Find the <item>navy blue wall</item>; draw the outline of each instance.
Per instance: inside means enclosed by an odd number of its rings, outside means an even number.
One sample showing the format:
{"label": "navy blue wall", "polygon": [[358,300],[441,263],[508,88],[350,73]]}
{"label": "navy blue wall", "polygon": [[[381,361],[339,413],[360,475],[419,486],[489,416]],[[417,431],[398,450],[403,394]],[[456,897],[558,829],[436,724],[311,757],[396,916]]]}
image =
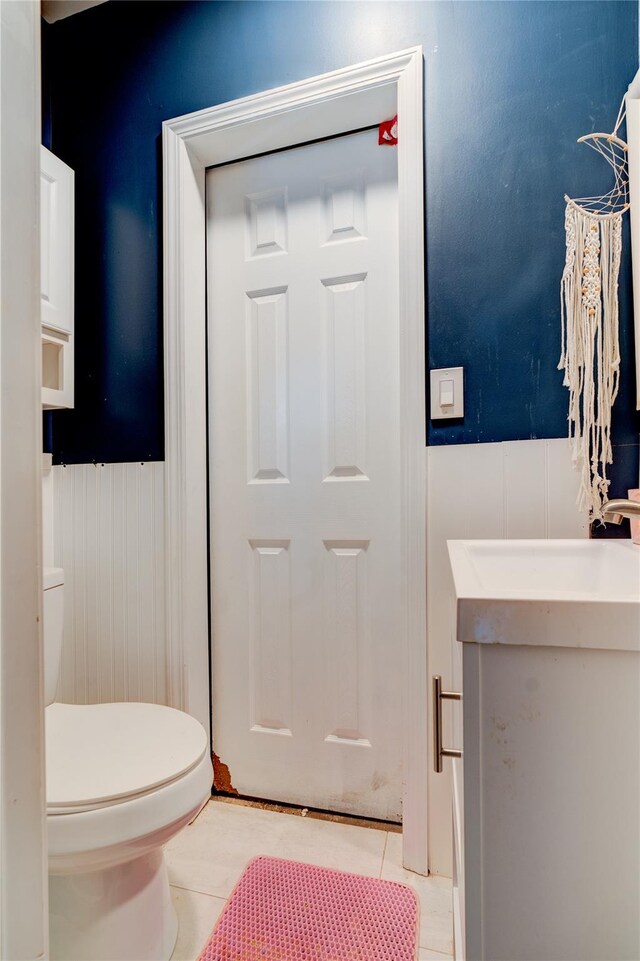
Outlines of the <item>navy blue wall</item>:
{"label": "navy blue wall", "polygon": [[[373,2],[112,2],[42,29],[47,69],[44,91],[51,148],[76,170],[77,236],[76,287],[76,410],[52,414],[54,459],[70,463],[163,458],[160,152],[161,120],[420,43],[425,50],[428,324],[429,366],[465,365],[466,415],[462,423],[427,424],[428,442],[435,444],[562,436],[566,429],[567,394],[556,366],[559,353],[559,280],[564,260],[563,192],[583,195],[609,188],[607,167],[575,139],[589,130],[612,128],[622,94],[638,67],[638,5],[634,2]],[[621,279],[623,373],[615,417],[615,441],[621,448],[613,492],[636,482],[640,423],[634,411],[629,266],[626,252]]]}

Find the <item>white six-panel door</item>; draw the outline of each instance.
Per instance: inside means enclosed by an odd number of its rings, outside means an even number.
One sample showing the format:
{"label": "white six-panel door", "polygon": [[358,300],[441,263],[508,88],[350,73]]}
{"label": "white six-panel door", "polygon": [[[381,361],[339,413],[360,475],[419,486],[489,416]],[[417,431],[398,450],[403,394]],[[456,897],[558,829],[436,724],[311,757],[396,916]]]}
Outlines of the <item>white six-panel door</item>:
{"label": "white six-panel door", "polygon": [[240,794],[399,821],[402,789],[402,655],[400,639],[400,460],[397,192],[396,151],[378,144],[375,130],[212,169],[207,175],[209,398],[213,745]]}

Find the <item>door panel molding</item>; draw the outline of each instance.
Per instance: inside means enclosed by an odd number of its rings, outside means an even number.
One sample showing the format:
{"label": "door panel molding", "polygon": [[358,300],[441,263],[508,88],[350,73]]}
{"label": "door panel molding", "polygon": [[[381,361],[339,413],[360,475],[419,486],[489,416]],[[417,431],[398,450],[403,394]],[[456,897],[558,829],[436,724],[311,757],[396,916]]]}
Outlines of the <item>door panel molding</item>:
{"label": "door panel molding", "polygon": [[[422,48],[414,48],[167,121],[163,125],[165,422],[166,490],[166,607],[170,677],[177,678],[170,702],[186,709],[208,727],[210,716],[208,674],[206,346],[205,170],[208,166],[341,133],[399,114],[398,173],[399,206],[402,525],[403,635],[405,728],[402,749],[405,775],[403,802],[404,866],[427,874],[427,770],[428,766],[426,600],[424,270]],[[335,213],[345,220],[344,199]]]}

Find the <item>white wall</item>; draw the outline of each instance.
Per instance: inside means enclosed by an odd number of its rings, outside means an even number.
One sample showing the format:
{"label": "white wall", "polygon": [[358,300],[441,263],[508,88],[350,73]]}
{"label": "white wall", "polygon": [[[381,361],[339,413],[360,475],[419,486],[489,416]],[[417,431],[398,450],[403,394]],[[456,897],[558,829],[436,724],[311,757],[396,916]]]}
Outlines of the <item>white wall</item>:
{"label": "white wall", "polygon": [[[164,463],[53,467],[54,561],[66,570],[66,614],[62,680],[58,695],[61,700],[84,702],[124,699],[169,702],[168,691],[180,689],[180,678],[171,676],[172,658],[164,614]],[[450,679],[450,644],[455,622],[446,540],[461,537],[585,537],[589,531],[575,504],[578,479],[571,466],[568,442],[563,439],[427,448],[428,633],[430,672]],[[429,774],[431,871],[448,876],[451,872],[451,813],[448,765],[442,775]]]}
{"label": "white wall", "polygon": [[0,321],[0,648],[0,957],[9,961],[25,961],[46,956],[48,948],[44,760],[44,702],[40,621],[42,598],[40,528],[41,412],[40,408],[39,175],[40,107],[39,4],[0,1]]}
{"label": "white wall", "polygon": [[[451,651],[455,630],[455,602],[446,546],[447,539],[468,538],[559,538],[588,536],[588,525],[575,506],[579,478],[572,468],[568,440],[557,439],[427,448],[427,532],[428,574],[427,583],[429,674],[442,674],[445,689],[451,681]],[[445,761],[443,774],[434,774],[431,756],[429,778],[429,843],[431,872],[451,876],[451,788],[449,762]],[[459,747],[450,743],[450,705],[444,704],[444,746]]]}
{"label": "white wall", "polygon": [[44,568],[54,567],[54,478],[51,465],[52,454],[42,454],[42,524],[43,564]]}
{"label": "white wall", "polygon": [[59,466],[52,469],[53,493],[53,562],[65,570],[65,627],[59,700],[77,703],[91,703],[121,700],[168,703],[170,654],[165,623],[164,463],[130,463],[122,464]]}

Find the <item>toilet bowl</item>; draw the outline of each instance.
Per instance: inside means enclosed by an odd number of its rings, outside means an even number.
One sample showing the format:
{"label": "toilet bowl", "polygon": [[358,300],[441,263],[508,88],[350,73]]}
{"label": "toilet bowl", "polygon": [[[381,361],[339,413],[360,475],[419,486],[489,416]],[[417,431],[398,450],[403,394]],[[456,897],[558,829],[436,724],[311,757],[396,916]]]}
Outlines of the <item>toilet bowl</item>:
{"label": "toilet bowl", "polygon": [[46,712],[47,814],[49,869],[50,957],[55,961],[169,961],[177,935],[177,919],[172,905],[162,846],[192,819],[211,794],[212,774],[207,735],[198,721],[184,713],[162,705],[135,703],[80,705],[54,703],[62,641],[63,571],[54,569],[45,572],[44,616]]}

